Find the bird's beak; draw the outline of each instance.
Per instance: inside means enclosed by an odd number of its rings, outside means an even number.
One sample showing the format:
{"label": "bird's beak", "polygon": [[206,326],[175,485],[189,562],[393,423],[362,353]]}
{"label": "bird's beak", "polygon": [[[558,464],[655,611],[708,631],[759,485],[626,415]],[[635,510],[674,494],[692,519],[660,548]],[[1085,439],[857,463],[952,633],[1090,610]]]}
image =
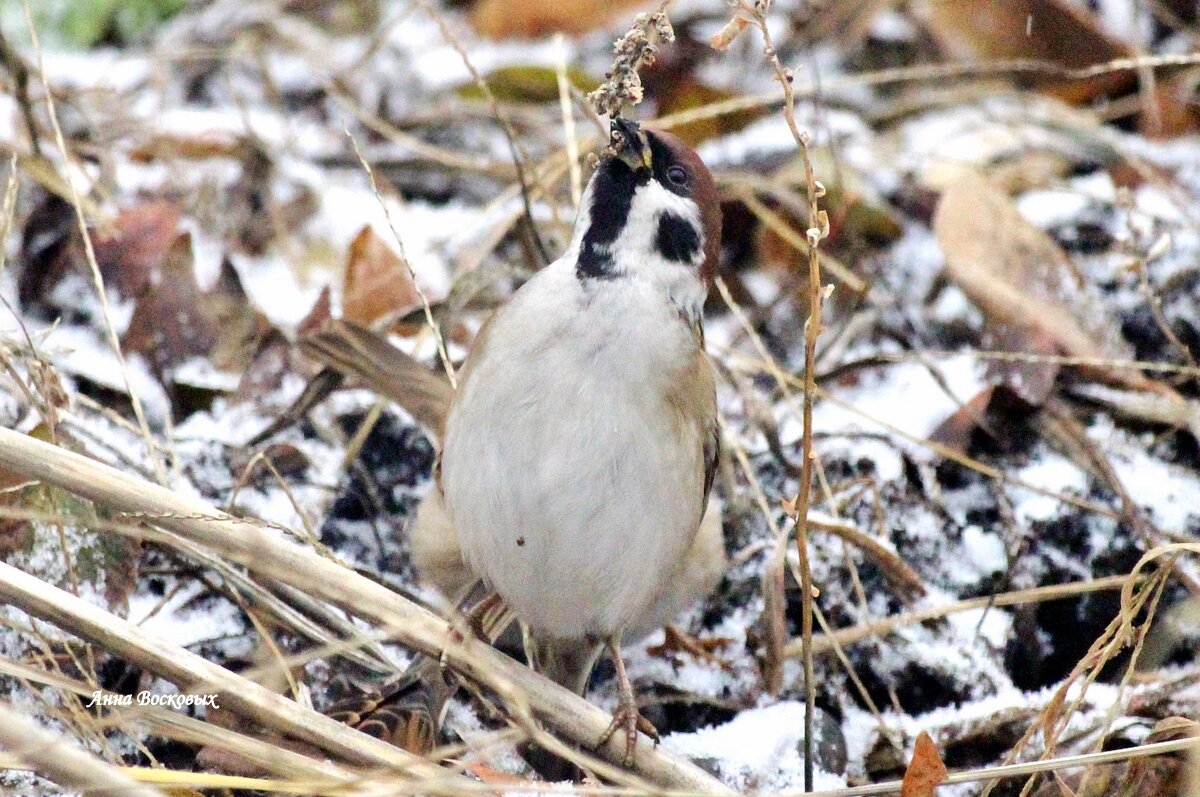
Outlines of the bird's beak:
{"label": "bird's beak", "polygon": [[636,122],[617,117],[611,120],[612,146],[616,157],[627,165],[635,173],[644,170],[648,171],[652,168],[651,151],[647,137]]}

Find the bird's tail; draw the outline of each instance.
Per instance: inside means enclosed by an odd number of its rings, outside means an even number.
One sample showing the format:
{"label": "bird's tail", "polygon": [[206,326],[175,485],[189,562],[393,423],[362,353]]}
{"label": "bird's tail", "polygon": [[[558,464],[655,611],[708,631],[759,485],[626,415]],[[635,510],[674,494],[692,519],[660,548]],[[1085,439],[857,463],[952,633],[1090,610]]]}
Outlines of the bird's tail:
{"label": "bird's tail", "polygon": [[531,633],[527,628],[523,628],[523,636],[526,655],[533,668],[560,685],[580,695],[584,693],[592,670],[604,646],[602,642],[589,642],[575,639],[565,640],[539,637]]}

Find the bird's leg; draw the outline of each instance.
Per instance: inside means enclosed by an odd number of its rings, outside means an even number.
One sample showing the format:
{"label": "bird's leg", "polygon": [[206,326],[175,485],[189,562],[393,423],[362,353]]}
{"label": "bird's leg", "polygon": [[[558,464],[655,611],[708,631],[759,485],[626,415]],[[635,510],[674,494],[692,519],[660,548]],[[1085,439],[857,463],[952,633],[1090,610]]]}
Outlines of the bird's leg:
{"label": "bird's leg", "polygon": [[620,651],[619,636],[612,636],[605,641],[615,666],[619,690],[619,701],[610,724],[598,743],[597,747],[604,746],[616,731],[623,728],[626,736],[626,751],[622,764],[628,768],[633,766],[639,729],[657,743],[660,739],[657,729],[639,713],[633,691]]}

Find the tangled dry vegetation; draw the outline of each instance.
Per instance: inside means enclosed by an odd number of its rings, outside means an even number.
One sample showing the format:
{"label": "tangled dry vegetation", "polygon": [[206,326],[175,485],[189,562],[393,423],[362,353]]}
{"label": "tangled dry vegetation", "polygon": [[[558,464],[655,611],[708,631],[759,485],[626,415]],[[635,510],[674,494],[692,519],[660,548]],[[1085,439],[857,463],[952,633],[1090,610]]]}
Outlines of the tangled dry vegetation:
{"label": "tangled dry vegetation", "polygon": [[[96,50],[72,51],[30,37],[31,10],[2,17],[0,293],[0,786],[6,794],[453,793],[548,790],[638,794],[780,793],[1136,797],[1200,793],[1186,773],[1200,702],[1200,114],[1200,20],[1194,3],[1171,0],[969,0],[619,3],[398,0],[194,0],[140,33],[100,24]],[[407,528],[430,483],[435,450],[418,372],[453,374],[485,315],[565,245],[583,184],[607,130],[586,95],[596,104],[668,127],[698,147],[723,192],[725,254],[707,310],[706,339],[718,376],[725,453],[717,479],[729,566],[716,591],[667,630],[627,645],[629,672],[663,744],[640,749],[636,773],[620,770],[621,742],[593,751],[616,699],[611,671],[597,671],[585,703],[528,672],[510,635],[487,647],[415,573]],[[542,784],[515,751],[530,739],[595,773],[582,784]],[[362,371],[388,343],[411,355],[394,370]]]}

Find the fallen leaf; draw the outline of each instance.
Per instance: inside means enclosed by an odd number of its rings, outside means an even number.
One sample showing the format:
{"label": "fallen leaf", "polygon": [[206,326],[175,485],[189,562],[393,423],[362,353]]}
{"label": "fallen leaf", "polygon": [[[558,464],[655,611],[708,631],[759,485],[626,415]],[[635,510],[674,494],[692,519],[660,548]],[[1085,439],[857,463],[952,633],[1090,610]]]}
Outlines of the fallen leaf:
{"label": "fallen leaf", "polygon": [[[1131,349],[1118,335],[1119,325],[1107,313],[1085,278],[1053,239],[1022,216],[1008,196],[977,172],[966,172],[950,183],[943,193],[932,224],[945,257],[947,274],[985,314],[989,332],[1002,350],[1093,359],[1131,359]],[[1060,365],[1035,359],[990,362],[988,371],[1034,406],[1040,406],[1049,394]],[[1139,389],[1150,388],[1149,380],[1136,371],[1090,366],[1084,369],[1103,379]]]}
{"label": "fallen leaf", "polygon": [[987,411],[992,401],[996,386],[990,384],[965,403],[960,408],[939,424],[930,436],[931,440],[964,453],[968,450],[975,431],[985,426]]}
{"label": "fallen leaf", "polygon": [[342,310],[344,319],[367,326],[385,317],[397,318],[420,306],[420,300],[405,263],[370,226],[364,226],[350,245],[344,280]]}
{"label": "fallen leaf", "polygon": [[317,331],[325,325],[332,316],[330,287],[326,285],[321,291],[313,306],[297,327],[297,337],[303,337]]}
{"label": "fallen leaf", "polygon": [[[660,116],[666,116],[691,110],[725,100],[731,99],[735,96],[732,92],[705,84],[691,77],[680,80],[676,76],[668,90],[654,93],[660,108]],[[693,146],[711,138],[739,132],[764,115],[759,110],[742,110],[676,125],[670,131]]]}
{"label": "fallen leaf", "polygon": [[599,28],[620,16],[628,16],[628,9],[649,8],[651,4],[645,0],[612,0],[606,3],[596,3],[589,0],[525,0],[520,3],[513,3],[508,0],[480,0],[470,14],[470,22],[482,36],[495,39],[510,38],[541,38],[551,33],[582,34]]}
{"label": "fallen leaf", "polygon": [[1076,385],[1071,388],[1072,393],[1104,405],[1114,411],[1127,417],[1149,423],[1162,424],[1188,430],[1200,441],[1200,403],[1183,397],[1177,393],[1160,389],[1153,391],[1126,391],[1099,385]]}
{"label": "fallen leaf", "polygon": [[[93,247],[97,263],[106,286],[126,299],[137,299],[155,279],[177,234],[181,211],[176,203],[156,200],[124,208],[102,233],[93,232]],[[30,213],[23,235],[22,248],[22,270],[18,278],[20,300],[23,306],[40,305],[55,308],[52,300],[55,287],[72,270],[91,280],[88,264],[72,207],[62,199],[51,196]]]}
{"label": "fallen leaf", "polygon": [[497,770],[483,763],[475,762],[467,764],[465,768],[485,784],[501,786],[515,786],[528,788],[534,785],[529,779]]}
{"label": "fallen leaf", "polygon": [[236,391],[231,399],[236,402],[248,402],[259,401],[269,394],[276,391],[281,387],[286,376],[297,372],[293,345],[279,330],[271,328],[260,337],[256,350],[244,369]]}
{"label": "fallen leaf", "polygon": [[[956,0],[952,2],[926,0],[919,4],[918,12],[934,38],[949,56],[963,60],[991,61],[1021,59],[1044,62],[1068,69],[1082,68],[1133,55],[1128,45],[1108,35],[1097,24],[1095,15],[1062,0]],[[1084,104],[1101,97],[1115,97],[1131,92],[1137,85],[1136,72],[1115,71],[1082,79],[1073,79],[1052,75],[1034,77],[1033,82],[1040,90],[1075,104]]]}
{"label": "fallen leaf", "polygon": [[251,307],[234,270],[226,261],[216,285],[211,291],[201,292],[195,277],[190,234],[182,234],[175,239],[162,264],[160,277],[136,302],[130,324],[121,341],[127,351],[141,354],[161,377],[193,357],[206,357],[217,370],[240,372],[250,359],[257,342],[268,328],[265,319]]}
{"label": "fallen leaf", "polygon": [[[505,102],[539,104],[559,101],[558,72],[551,66],[533,65],[511,65],[498,68],[484,76],[487,85],[496,99]],[[569,83],[581,91],[588,92],[600,82],[578,67],[569,67],[566,72]],[[473,80],[460,85],[455,91],[459,96],[469,99],[484,99],[483,91]]]}
{"label": "fallen leaf", "polygon": [[129,150],[128,155],[131,160],[140,163],[168,160],[200,161],[216,158],[240,158],[244,150],[245,143],[241,138],[227,131],[216,130],[192,133],[162,133],[151,136]]}
{"label": "fallen leaf", "polygon": [[916,741],[913,755],[904,774],[901,787],[901,797],[933,797],[936,787],[946,779],[948,773],[935,744],[927,732],[922,731]]}
{"label": "fallen leaf", "polygon": [[103,237],[97,236],[93,243],[96,259],[106,286],[115,287],[121,296],[128,299],[137,299],[157,279],[172,244],[178,235],[180,208],[175,203],[167,201],[154,201],[121,210],[115,222],[112,235]]}

